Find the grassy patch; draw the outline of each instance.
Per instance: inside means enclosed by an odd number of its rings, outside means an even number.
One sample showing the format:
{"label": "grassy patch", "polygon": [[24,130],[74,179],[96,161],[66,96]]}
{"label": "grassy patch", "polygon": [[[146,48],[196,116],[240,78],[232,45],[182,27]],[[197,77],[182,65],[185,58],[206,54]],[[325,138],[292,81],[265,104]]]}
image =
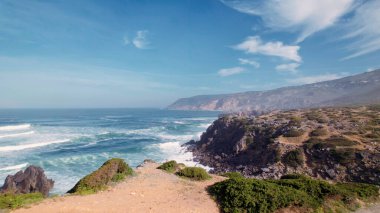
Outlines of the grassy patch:
{"label": "grassy patch", "polygon": [[177,170],[178,166],[177,162],[173,160],[171,161],[169,161],[164,163],[158,167],[156,168],[159,169],[166,171],[170,173],[174,173]]}
{"label": "grassy patch", "polygon": [[72,189],[68,191],[68,193],[87,194],[91,194],[101,190],[105,189],[109,183],[114,182],[118,182],[124,180],[126,176],[133,174],[133,170],[125,163],[123,159],[114,158],[107,161],[97,170],[86,176],[79,181]]}
{"label": "grassy patch", "polygon": [[187,167],[183,169],[182,169],[176,173],[179,176],[188,178],[194,180],[198,180],[196,181],[211,179],[211,177],[207,172],[205,169],[198,167]]}
{"label": "grassy patch", "polygon": [[44,199],[43,195],[40,193],[19,194],[8,193],[4,193],[6,194],[0,194],[0,209],[14,209],[26,206],[33,203],[41,201]]}
{"label": "grassy patch", "polygon": [[353,210],[359,206],[354,204],[354,199],[373,198],[379,196],[378,187],[369,184],[347,183],[331,184],[325,181],[312,179],[308,177],[300,175],[288,175],[279,180],[265,180],[249,179],[241,177],[235,177],[215,184],[209,187],[209,191],[215,198],[219,204],[223,212],[255,212],[266,213],[273,212],[279,209],[292,206],[304,208],[316,211],[331,212],[336,212],[333,210],[340,210],[344,212],[349,210]]}

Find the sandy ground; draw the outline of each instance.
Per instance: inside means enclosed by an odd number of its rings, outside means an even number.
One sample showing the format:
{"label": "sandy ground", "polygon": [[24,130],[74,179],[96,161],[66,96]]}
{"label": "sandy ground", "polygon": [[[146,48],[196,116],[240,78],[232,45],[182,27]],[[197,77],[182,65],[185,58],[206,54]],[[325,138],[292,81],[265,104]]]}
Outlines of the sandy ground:
{"label": "sandy ground", "polygon": [[31,213],[56,212],[71,212],[105,212],[109,213],[114,212],[164,212],[180,212],[205,212],[210,213],[215,212],[219,212],[217,205],[206,192],[205,188],[214,183],[223,180],[223,177],[215,176],[211,180],[200,182],[187,180],[157,169],[158,164],[149,163],[135,170],[137,175],[126,180],[105,191],[100,192],[96,194],[83,196],[75,195],[65,196],[47,199],[40,203],[27,208],[20,209],[13,211],[18,213],[25,212]]}
{"label": "sandy ground", "polygon": [[356,211],[355,213],[380,213],[380,204],[376,204],[372,205],[368,207],[362,208]]}

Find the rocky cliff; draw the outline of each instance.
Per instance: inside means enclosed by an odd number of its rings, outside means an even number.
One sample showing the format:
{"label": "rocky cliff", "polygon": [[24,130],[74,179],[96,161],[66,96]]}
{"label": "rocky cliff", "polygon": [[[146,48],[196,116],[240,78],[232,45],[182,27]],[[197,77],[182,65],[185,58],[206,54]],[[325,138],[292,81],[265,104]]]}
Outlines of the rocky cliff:
{"label": "rocky cliff", "polygon": [[292,109],[316,107],[331,106],[341,106],[376,103],[380,102],[380,70],[369,72],[334,80],[299,86],[285,87],[273,90],[265,91],[258,91],[220,95],[204,95],[187,98],[183,98],[170,105],[167,109],[184,110],[211,110],[234,111],[239,111],[256,110],[261,111],[279,109]]}
{"label": "rocky cliff", "polygon": [[215,172],[238,171],[247,176],[261,178],[278,178],[286,174],[299,173],[321,178],[342,181],[353,181],[380,184],[380,107],[376,106],[370,107],[344,108],[328,108],[301,110],[279,111],[256,116],[244,115],[227,115],[221,117],[213,123],[201,137],[199,141],[192,141],[187,144],[189,150],[193,152],[196,160],[205,165],[213,167]]}

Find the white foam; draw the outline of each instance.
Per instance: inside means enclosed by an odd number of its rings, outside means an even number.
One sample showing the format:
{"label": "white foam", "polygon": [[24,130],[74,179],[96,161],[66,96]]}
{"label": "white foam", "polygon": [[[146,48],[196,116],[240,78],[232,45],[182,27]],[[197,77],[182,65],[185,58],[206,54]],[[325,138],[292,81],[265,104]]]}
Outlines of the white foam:
{"label": "white foam", "polygon": [[0,139],[2,138],[17,137],[28,135],[34,134],[34,131],[27,131],[29,132],[24,132],[12,134],[0,135]]}
{"label": "white foam", "polygon": [[27,163],[22,163],[24,164],[20,164],[12,166],[4,167],[5,168],[0,168],[0,171],[16,170],[19,170],[27,166],[29,164]]}
{"label": "white foam", "polygon": [[181,143],[177,142],[165,142],[167,143],[163,143],[157,144],[161,151],[166,156],[166,160],[174,160],[178,162],[179,163],[183,163],[188,166],[196,166],[204,168],[207,170],[211,170],[211,167],[204,166],[194,161],[194,157],[192,153],[186,151],[186,148],[181,146]]}
{"label": "white foam", "polygon": [[156,135],[163,140],[167,140],[176,141],[186,142],[192,139],[193,139],[194,136],[192,135],[173,135],[164,133],[160,133]]}
{"label": "white foam", "polygon": [[49,145],[54,144],[69,142],[71,140],[66,139],[64,140],[58,140],[45,142],[29,144],[19,145],[10,146],[6,146],[0,147],[0,152],[18,151],[21,150],[35,148]]}
{"label": "white foam", "polygon": [[11,131],[18,130],[29,129],[31,126],[31,124],[22,124],[18,125],[14,125],[4,126],[0,126],[0,131]]}
{"label": "white foam", "polygon": [[172,123],[177,124],[187,124],[183,121],[175,121]]}

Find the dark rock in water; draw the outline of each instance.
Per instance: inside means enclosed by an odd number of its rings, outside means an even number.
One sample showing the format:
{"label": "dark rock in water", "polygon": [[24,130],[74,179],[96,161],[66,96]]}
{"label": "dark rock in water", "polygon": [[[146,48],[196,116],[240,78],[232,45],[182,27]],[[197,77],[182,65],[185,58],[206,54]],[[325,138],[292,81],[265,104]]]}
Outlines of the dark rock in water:
{"label": "dark rock in water", "polygon": [[0,192],[5,192],[20,193],[24,194],[29,193],[39,192],[45,196],[48,196],[49,191],[53,188],[55,182],[51,179],[48,179],[44,173],[44,171],[42,168],[34,166],[30,166],[24,170],[26,171],[20,171],[13,175],[8,175],[5,180],[4,185],[0,188]]}

